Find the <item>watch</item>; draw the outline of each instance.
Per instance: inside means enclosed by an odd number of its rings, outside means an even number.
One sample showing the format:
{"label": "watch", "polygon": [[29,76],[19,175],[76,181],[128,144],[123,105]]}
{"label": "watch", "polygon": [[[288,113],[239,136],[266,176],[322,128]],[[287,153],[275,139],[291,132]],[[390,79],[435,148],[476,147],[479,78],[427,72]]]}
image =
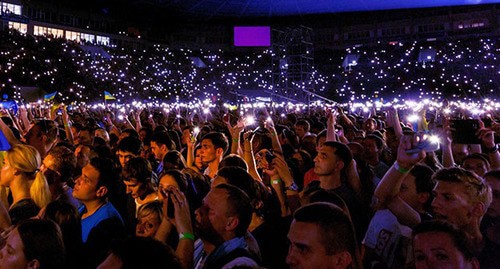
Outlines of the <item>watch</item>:
{"label": "watch", "polygon": [[294,191],[294,192],[298,192],[298,188],[299,189],[296,183],[294,182],[292,182],[292,184],[284,188],[287,190]]}

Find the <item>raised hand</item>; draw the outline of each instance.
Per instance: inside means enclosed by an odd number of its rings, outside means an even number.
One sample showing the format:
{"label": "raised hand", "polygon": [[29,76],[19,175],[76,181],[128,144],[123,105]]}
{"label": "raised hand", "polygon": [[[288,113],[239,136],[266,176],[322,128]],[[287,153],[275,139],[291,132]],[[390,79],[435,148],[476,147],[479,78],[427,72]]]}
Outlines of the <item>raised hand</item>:
{"label": "raised hand", "polygon": [[406,134],[400,139],[400,144],[398,148],[397,159],[398,165],[404,168],[408,169],[418,163],[425,158],[426,154],[424,150],[417,153],[410,154],[405,151],[412,149],[417,143],[420,137],[416,134]]}

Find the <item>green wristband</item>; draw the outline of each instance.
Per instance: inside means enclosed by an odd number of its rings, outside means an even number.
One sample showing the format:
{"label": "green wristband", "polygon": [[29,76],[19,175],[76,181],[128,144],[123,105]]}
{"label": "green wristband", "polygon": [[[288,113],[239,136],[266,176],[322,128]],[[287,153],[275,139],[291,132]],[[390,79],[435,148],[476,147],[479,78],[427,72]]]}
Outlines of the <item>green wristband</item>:
{"label": "green wristband", "polygon": [[184,233],[180,233],[179,236],[179,240],[186,239],[193,240],[194,242],[195,238],[194,234],[190,233],[186,233],[188,232]]}
{"label": "green wristband", "polygon": [[404,174],[408,173],[411,169],[406,169],[402,167],[401,168],[397,162],[395,162],[393,166],[395,170],[397,170],[399,173]]}

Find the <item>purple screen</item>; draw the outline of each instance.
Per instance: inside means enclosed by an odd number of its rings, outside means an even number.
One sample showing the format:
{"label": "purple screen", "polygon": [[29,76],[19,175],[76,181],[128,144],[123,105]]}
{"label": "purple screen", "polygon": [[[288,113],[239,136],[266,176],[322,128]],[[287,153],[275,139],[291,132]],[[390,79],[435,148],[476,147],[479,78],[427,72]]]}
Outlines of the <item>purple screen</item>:
{"label": "purple screen", "polygon": [[234,46],[244,46],[248,47],[255,46],[271,46],[271,30],[269,26],[234,26]]}

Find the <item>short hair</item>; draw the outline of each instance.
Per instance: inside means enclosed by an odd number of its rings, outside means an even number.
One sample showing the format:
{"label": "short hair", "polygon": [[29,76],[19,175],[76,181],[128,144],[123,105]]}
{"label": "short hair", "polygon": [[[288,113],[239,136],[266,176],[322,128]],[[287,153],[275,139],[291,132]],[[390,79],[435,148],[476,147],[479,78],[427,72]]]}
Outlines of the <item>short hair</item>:
{"label": "short hair", "polygon": [[238,237],[245,235],[247,231],[251,221],[252,215],[252,208],[250,199],[246,193],[239,188],[235,186],[228,184],[220,184],[214,187],[214,189],[219,189],[224,190],[228,194],[227,201],[227,216],[237,216],[239,220],[238,226],[235,229],[235,235]]}
{"label": "short hair", "polygon": [[217,176],[223,177],[227,180],[227,184],[235,186],[239,188],[247,194],[252,201],[256,196],[256,191],[253,178],[247,171],[240,167],[232,166],[227,166],[229,167],[224,167],[218,170]]}
{"label": "short hair", "polygon": [[309,203],[322,202],[326,202],[331,203],[337,206],[341,209],[350,217],[350,212],[347,205],[343,199],[333,190],[327,190],[320,188],[319,189],[315,189],[308,195]]}
{"label": "short hair", "polygon": [[47,142],[50,143],[56,140],[56,139],[58,135],[58,129],[57,125],[55,121],[51,120],[41,119],[43,120],[37,120],[34,125],[39,127],[42,133],[44,133],[48,138]]}
{"label": "short hair", "polygon": [[173,150],[175,149],[175,145],[173,141],[169,135],[166,131],[160,131],[158,132],[154,132],[152,136],[151,137],[151,142],[154,142],[159,145],[166,145],[166,146],[169,150]]}
{"label": "short hair", "polygon": [[163,216],[163,202],[160,200],[155,200],[150,202],[149,202],[140,206],[137,212],[137,219],[148,216],[152,214],[156,214],[159,219],[160,222]]}
{"label": "short hair", "polygon": [[469,238],[464,231],[459,229],[451,223],[441,220],[433,220],[420,223],[414,227],[412,234],[413,242],[415,242],[415,237],[420,234],[427,233],[444,233],[450,236],[452,240],[454,245],[463,255],[466,260],[471,261],[475,257],[471,241],[467,238]]}
{"label": "short hair", "polygon": [[187,128],[190,132],[194,131],[194,126],[192,125],[187,125],[183,127],[182,130],[183,131],[187,130]]}
{"label": "short hair", "polygon": [[463,158],[461,165],[462,167],[464,163],[464,162],[469,159],[474,159],[483,161],[486,165],[489,170],[490,166],[490,162],[488,158],[485,154],[479,153],[472,153]]}
{"label": "short hair", "polygon": [[108,158],[96,157],[90,159],[89,164],[96,169],[99,173],[99,177],[97,187],[104,186],[108,189],[107,195],[116,190],[114,188],[116,183],[119,181],[119,174],[117,168],[117,164],[112,160]]}
{"label": "short hair", "polygon": [[91,126],[82,126],[79,131],[81,131],[79,132],[85,131],[89,132],[90,136],[93,137],[95,136],[95,128]]}
{"label": "short hair", "polygon": [[234,166],[239,167],[247,171],[248,169],[247,163],[245,161],[242,157],[236,154],[230,154],[226,156],[225,156],[219,164],[219,170],[224,167]]}
{"label": "short hair", "polygon": [[133,237],[122,240],[113,241],[110,248],[110,253],[119,258],[122,262],[122,269],[134,269],[138,268],[159,269],[167,268],[178,269],[182,268],[181,264],[171,247],[155,239],[147,237]]}
{"label": "short hair", "polygon": [[133,157],[129,161],[125,163],[122,174],[125,181],[129,181],[131,178],[136,179],[138,183],[146,184],[151,183],[152,171],[152,167],[149,161],[141,157]]}
{"label": "short hair", "polygon": [[56,146],[49,151],[47,155],[51,155],[54,159],[54,165],[55,170],[61,174],[61,177],[65,182],[71,179],[76,168],[76,158],[73,151],[65,146]]}
{"label": "short hair", "polygon": [[327,130],[325,129],[321,131],[320,131],[316,137],[316,146],[320,146],[319,145],[320,138],[324,137],[325,139],[327,135]]}
{"label": "short hair", "polygon": [[142,141],[141,141],[136,137],[129,136],[124,138],[118,143],[117,150],[125,152],[129,152],[135,155],[139,155],[142,148]]}
{"label": "short hair", "polygon": [[310,124],[307,120],[303,119],[299,120],[294,124],[297,126],[302,126],[307,133],[310,129]]}
{"label": "short hair", "polygon": [[417,193],[432,193],[433,190],[435,186],[436,182],[433,178],[434,171],[428,166],[424,164],[416,164],[410,171],[409,173],[416,178],[415,181],[416,189]]}
{"label": "short hair", "polygon": [[321,230],[317,232],[322,236],[321,243],[324,247],[327,255],[333,255],[345,251],[349,252],[353,259],[353,264],[355,259],[359,258],[355,231],[350,217],[339,207],[331,203],[325,202],[316,202],[304,206],[300,208],[295,212],[293,217],[296,222],[302,222],[316,224]]}
{"label": "short hair", "polygon": [[228,148],[228,140],[226,136],[222,133],[218,132],[211,132],[203,136],[203,137],[201,141],[208,139],[209,140],[214,144],[214,148],[216,149],[221,148],[223,151],[223,155],[224,155]]}
{"label": "short hair", "polygon": [[138,133],[135,129],[129,128],[126,129],[122,131],[121,132],[121,133],[125,133],[129,135],[126,137],[130,137],[139,138],[139,134]]}
{"label": "short hair", "polygon": [[490,187],[485,183],[484,179],[480,177],[474,173],[461,168],[452,167],[454,168],[444,168],[438,171],[433,175],[433,179],[438,182],[440,181],[447,182],[464,184],[469,201],[476,202],[482,202],[487,209],[491,203],[492,199],[492,192]]}
{"label": "short hair", "polygon": [[29,219],[18,223],[17,230],[23,243],[24,247],[23,251],[26,258],[29,261],[36,259],[40,264],[40,268],[62,269],[65,265],[66,252],[61,232],[57,224],[49,220]]}
{"label": "short hair", "polygon": [[327,141],[322,145],[325,146],[330,147],[335,149],[335,150],[334,154],[341,159],[344,163],[344,170],[351,162],[353,158],[352,153],[348,147],[344,144],[339,142],[333,141]]}
{"label": "short hair", "polygon": [[375,141],[377,148],[378,149],[382,149],[384,147],[384,143],[383,139],[379,136],[374,134],[370,134],[368,135],[363,139],[367,140],[365,139],[371,139]]}

